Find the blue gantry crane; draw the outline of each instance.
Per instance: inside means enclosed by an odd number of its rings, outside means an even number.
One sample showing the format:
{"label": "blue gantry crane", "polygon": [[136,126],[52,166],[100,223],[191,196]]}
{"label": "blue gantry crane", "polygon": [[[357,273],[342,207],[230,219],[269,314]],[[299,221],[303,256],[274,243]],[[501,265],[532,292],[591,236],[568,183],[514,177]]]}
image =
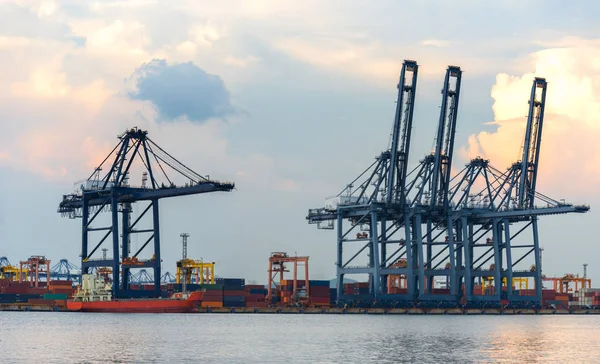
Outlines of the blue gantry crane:
{"label": "blue gantry crane", "polygon": [[51,267],[50,271],[50,275],[51,279],[56,280],[70,280],[77,283],[80,283],[81,273],[81,269],[68,261],[67,259],[61,259],[58,263]]}
{"label": "blue gantry crane", "polygon": [[[412,270],[410,256],[407,268],[389,267],[390,258],[387,254],[388,245],[397,245],[402,243],[403,239],[397,238],[397,233],[404,225],[404,210],[406,206],[406,182],[418,71],[418,64],[411,60],[405,60],[401,69],[395,115],[390,144],[390,148],[379,155],[373,164],[362,173],[343,190],[326,207],[309,211],[309,223],[321,223],[328,221],[337,223],[337,272],[338,282],[343,282],[346,274],[368,274],[370,278],[370,295],[374,298],[380,298],[381,275],[398,274]],[[368,251],[367,264],[359,263],[358,257]],[[337,284],[338,298],[343,297],[343,285]],[[406,294],[396,298],[408,300],[413,298]],[[323,227],[333,227],[332,223]],[[412,287],[413,281],[407,283]],[[354,248],[358,244],[361,248]]]}
{"label": "blue gantry crane", "polygon": [[[92,267],[110,267],[112,271],[113,293],[114,297],[129,297],[135,295],[128,287],[130,269],[152,268],[154,277],[161,277],[159,206],[159,199],[214,192],[228,192],[234,190],[234,183],[212,180],[195,172],[172,156],[148,137],[147,131],[136,128],[132,128],[120,135],[118,144],[89,177],[79,185],[79,190],[71,194],[64,195],[57,211],[68,218],[81,218],[82,239],[81,264],[82,275],[88,273]],[[97,259],[94,255],[106,240],[112,243],[112,257]],[[130,238],[134,233],[146,240],[137,251],[131,254]],[[132,221],[132,206],[136,203],[147,204],[137,218]],[[132,170],[142,175],[141,185],[131,186],[129,181]],[[144,294],[160,296],[160,280],[154,280],[155,289]],[[102,212],[110,212],[109,223],[102,225],[99,216]],[[153,248],[150,256],[146,259],[140,258],[140,253],[145,252],[150,243]],[[142,218],[148,214],[151,221],[150,226],[140,227]],[[107,171],[102,175],[103,167]]]}
{"label": "blue gantry crane", "polygon": [[130,279],[130,283],[135,284],[149,284],[154,283],[154,279],[152,275],[145,269],[140,269],[137,273],[133,274],[131,274]]}
{"label": "blue gantry crane", "polygon": [[[407,175],[408,157],[418,65],[413,61],[404,61],[401,72],[397,105],[390,149],[380,155],[372,165],[323,208],[309,209],[307,220],[319,228],[333,229],[337,222],[337,279],[342,282],[346,274],[365,274],[369,276],[370,288],[368,296],[344,295],[343,285],[338,285],[338,302],[349,300],[371,300],[402,303],[407,305],[435,303],[450,304],[499,304],[503,300],[516,304],[539,304],[541,300],[541,271],[539,261],[538,217],[544,215],[588,212],[589,206],[561,203],[536,191],[547,84],[544,78],[535,78],[531,90],[522,157],[504,172],[492,167],[487,159],[475,158],[454,176],[451,169],[462,75],[460,67],[448,66],[442,90],[442,101],[434,149]],[[513,291],[513,278],[533,278],[536,289],[535,296],[519,296]],[[402,277],[407,286],[389,293],[388,276]],[[474,294],[475,281],[480,284],[492,282],[483,294]],[[435,287],[436,278],[443,278],[444,288]]]}
{"label": "blue gantry crane", "polygon": [[176,277],[169,272],[165,272],[161,278],[161,283],[175,283],[176,281]]}

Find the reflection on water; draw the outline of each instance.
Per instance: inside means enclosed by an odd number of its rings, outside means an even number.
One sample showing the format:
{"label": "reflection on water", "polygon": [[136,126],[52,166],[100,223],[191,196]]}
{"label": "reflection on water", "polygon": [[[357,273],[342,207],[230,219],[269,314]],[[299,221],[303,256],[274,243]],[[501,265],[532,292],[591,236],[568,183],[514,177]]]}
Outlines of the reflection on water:
{"label": "reflection on water", "polygon": [[516,362],[567,363],[600,362],[600,342],[595,338],[600,317],[592,316],[422,316],[326,315],[266,315],[102,314],[44,313],[16,313],[0,312],[0,363],[36,362],[45,363],[71,363],[75,362],[98,363],[198,363],[405,363],[427,363]]}

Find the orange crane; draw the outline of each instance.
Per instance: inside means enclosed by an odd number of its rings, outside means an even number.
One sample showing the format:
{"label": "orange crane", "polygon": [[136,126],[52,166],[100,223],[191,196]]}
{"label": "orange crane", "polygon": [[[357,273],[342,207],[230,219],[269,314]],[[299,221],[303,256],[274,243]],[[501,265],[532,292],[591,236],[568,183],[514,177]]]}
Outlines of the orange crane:
{"label": "orange crane", "polygon": [[32,256],[26,261],[21,261],[19,271],[20,271],[19,278],[19,282],[23,282],[27,280],[27,276],[24,272],[29,272],[29,281],[31,287],[40,287],[41,277],[44,274],[48,282],[50,275],[50,261],[43,256]]}
{"label": "orange crane", "polygon": [[[560,293],[562,294],[578,292],[580,289],[591,288],[591,279],[587,278],[581,278],[577,275],[571,274],[566,274],[562,277],[547,277],[543,276],[542,279],[544,281],[549,281],[553,282],[553,288],[556,293]],[[570,287],[572,283],[574,287]]]}
{"label": "orange crane", "polygon": [[279,288],[284,280],[284,272],[290,272],[285,268],[285,263],[293,263],[293,279],[292,300],[294,301],[289,303],[295,303],[299,301],[298,292],[298,264],[304,263],[305,273],[306,300],[308,301],[310,297],[308,258],[308,256],[296,256],[292,257],[284,252],[272,252],[269,261],[269,269],[267,301],[270,302],[273,295],[273,287],[277,275],[279,275]]}

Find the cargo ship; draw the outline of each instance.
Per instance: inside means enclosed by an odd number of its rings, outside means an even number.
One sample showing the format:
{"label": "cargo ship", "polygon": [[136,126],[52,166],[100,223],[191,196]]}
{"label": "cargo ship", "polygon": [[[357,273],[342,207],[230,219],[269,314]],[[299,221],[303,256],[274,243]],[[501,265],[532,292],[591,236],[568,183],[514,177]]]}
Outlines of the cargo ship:
{"label": "cargo ship", "polygon": [[95,277],[92,275],[86,274],[82,276],[82,284],[80,288],[73,297],[73,299],[67,301],[67,307],[68,311],[90,312],[136,313],[188,313],[197,311],[205,291],[197,291],[186,293],[175,293],[169,298],[155,298],[129,299],[121,300],[112,298],[111,289],[111,285],[103,280],[102,277]]}

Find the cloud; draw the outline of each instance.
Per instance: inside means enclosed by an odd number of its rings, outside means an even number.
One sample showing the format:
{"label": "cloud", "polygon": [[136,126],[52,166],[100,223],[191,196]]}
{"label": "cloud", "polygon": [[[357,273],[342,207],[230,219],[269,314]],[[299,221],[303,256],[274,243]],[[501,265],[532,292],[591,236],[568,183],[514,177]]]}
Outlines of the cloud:
{"label": "cloud", "polygon": [[136,84],[136,90],[130,93],[130,97],[137,100],[150,101],[156,108],[162,120],[172,120],[183,117],[193,121],[202,122],[214,117],[221,117],[233,113],[233,108],[230,102],[230,96],[222,79],[218,76],[207,73],[191,62],[187,63],[168,65],[166,61],[157,59],[144,64],[136,70],[133,76]]}
{"label": "cloud", "polygon": [[85,42],[84,38],[78,37],[73,34],[68,24],[51,18],[56,9],[56,4],[52,2],[42,2],[33,6],[20,5],[16,3],[5,4],[1,5],[0,20],[0,35],[4,36],[21,37],[26,37],[34,39],[42,39],[47,40],[52,39],[56,40],[73,41],[79,46],[83,46]]}
{"label": "cloud", "polygon": [[517,76],[498,74],[491,95],[494,100],[493,108],[497,130],[493,132],[483,132],[470,136],[468,146],[461,150],[463,156],[468,157],[482,156],[490,159],[492,164],[498,168],[508,167],[510,163],[520,159],[528,106],[527,102],[534,77],[546,77],[548,84],[538,179],[539,190],[572,196],[578,196],[595,191],[600,180],[600,171],[597,167],[600,163],[600,113],[600,61],[600,43],[596,41],[585,41],[574,38],[560,40],[561,47],[548,49],[534,53],[529,57],[530,72]]}
{"label": "cloud", "polygon": [[450,45],[451,43],[450,41],[437,39],[429,39],[421,42],[422,45],[425,46],[442,47],[446,47]]}
{"label": "cloud", "polygon": [[255,62],[259,61],[259,58],[258,58],[254,56],[247,56],[242,58],[238,58],[231,56],[227,56],[224,60],[225,63],[236,67],[244,68]]}

